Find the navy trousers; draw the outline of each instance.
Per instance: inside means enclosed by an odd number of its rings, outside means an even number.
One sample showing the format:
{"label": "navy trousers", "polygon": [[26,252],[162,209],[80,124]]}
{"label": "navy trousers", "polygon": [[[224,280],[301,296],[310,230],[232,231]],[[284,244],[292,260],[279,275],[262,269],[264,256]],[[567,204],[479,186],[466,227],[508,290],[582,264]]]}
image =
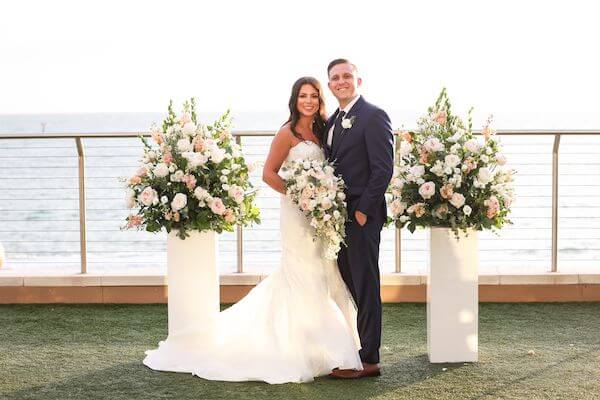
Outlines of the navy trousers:
{"label": "navy trousers", "polygon": [[355,220],[353,210],[349,218],[350,222],[346,223],[346,241],[347,247],[343,246],[338,255],[338,266],[342,277],[355,301],[358,308],[358,318],[357,325],[362,348],[359,353],[362,361],[368,363],[380,363],[379,350],[381,342],[381,321],[382,317],[380,287],[380,273],[378,263],[381,232],[384,223],[385,209],[384,203],[382,215],[369,216],[365,225],[361,227]]}

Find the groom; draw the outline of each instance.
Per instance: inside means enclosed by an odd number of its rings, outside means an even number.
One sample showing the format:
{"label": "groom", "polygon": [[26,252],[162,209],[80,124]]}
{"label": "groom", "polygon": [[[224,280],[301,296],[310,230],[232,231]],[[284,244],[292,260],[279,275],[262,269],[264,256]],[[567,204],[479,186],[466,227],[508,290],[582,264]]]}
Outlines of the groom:
{"label": "groom", "polygon": [[342,247],[338,257],[339,270],[358,307],[358,331],[361,343],[360,357],[363,363],[363,371],[335,369],[330,375],[339,378],[359,378],[380,375],[379,360],[379,351],[381,339],[381,319],[380,276],[378,262],[381,230],[386,219],[385,193],[393,173],[393,139],[390,119],[384,111],[365,101],[358,91],[363,81],[358,76],[356,65],[345,59],[335,59],[328,66],[328,86],[339,103],[339,108],[329,119],[325,133],[327,158],[335,163],[336,174],[344,179],[346,186],[346,197],[349,220],[346,226],[346,247]]}

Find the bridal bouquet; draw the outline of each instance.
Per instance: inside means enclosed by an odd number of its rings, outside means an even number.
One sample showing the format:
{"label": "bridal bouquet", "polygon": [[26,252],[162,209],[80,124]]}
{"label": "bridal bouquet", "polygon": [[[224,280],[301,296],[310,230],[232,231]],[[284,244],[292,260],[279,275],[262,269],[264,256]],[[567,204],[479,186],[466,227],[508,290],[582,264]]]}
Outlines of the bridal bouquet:
{"label": "bridal bouquet", "polygon": [[514,170],[504,169],[507,159],[501,152],[501,147],[491,126],[491,117],[482,130],[482,138],[475,138],[471,130],[471,111],[469,111],[467,126],[458,116],[451,114],[451,106],[446,90],[443,89],[434,106],[428,109],[428,114],[418,121],[418,129],[414,132],[403,131],[399,133],[400,144],[396,158],[394,173],[388,192],[388,203],[391,216],[397,227],[406,226],[412,232],[419,226],[424,227],[431,226],[450,227],[458,236],[458,231],[473,228],[477,230],[501,228],[505,223],[512,223],[507,219],[514,196],[512,185]]}
{"label": "bridal bouquet", "polygon": [[331,163],[325,160],[296,160],[283,164],[282,171],[285,181],[286,193],[305,215],[315,230],[314,238],[324,240],[324,255],[327,259],[335,260],[345,237],[345,223],[347,219],[347,214],[344,190],[344,183],[342,179],[334,175],[334,169]]}
{"label": "bridal bouquet", "polygon": [[136,228],[154,232],[158,231],[163,227],[169,232],[173,229],[178,229],[178,236],[184,239],[189,230],[206,231],[233,231],[234,225],[247,225],[253,222],[259,222],[259,211],[254,202],[255,193],[251,191],[252,186],[249,180],[249,167],[242,154],[240,146],[235,143],[230,132],[231,119],[228,111],[211,125],[203,125],[197,121],[195,100],[185,101],[182,114],[177,117],[170,102],[168,109],[168,115],[160,127],[153,124],[151,131],[151,141],[143,137],[144,153],[140,167],[135,174],[126,181],[127,189],[126,203],[129,208],[138,208],[137,213],[128,215],[125,228]]}

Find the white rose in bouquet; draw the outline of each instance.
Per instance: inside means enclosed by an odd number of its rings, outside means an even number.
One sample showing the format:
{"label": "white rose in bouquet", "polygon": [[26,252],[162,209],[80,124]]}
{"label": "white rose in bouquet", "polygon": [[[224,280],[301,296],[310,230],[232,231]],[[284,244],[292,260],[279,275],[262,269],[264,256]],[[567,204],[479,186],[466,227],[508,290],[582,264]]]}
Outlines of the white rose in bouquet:
{"label": "white rose in bouquet", "polygon": [[389,186],[387,203],[390,209],[391,220],[400,228],[406,225],[412,233],[418,227],[440,226],[451,228],[458,236],[458,231],[473,228],[477,230],[502,228],[504,224],[511,223],[507,216],[514,198],[513,190],[510,184],[514,171],[505,172],[502,168],[506,163],[506,159],[502,154],[499,140],[492,136],[496,133],[490,128],[491,118],[482,131],[485,141],[478,140],[471,130],[471,117],[466,125],[462,119],[452,114],[449,97],[444,89],[427,115],[419,119],[417,131],[396,135],[401,142],[397,151],[393,178]]}
{"label": "white rose in bouquet", "polygon": [[[228,111],[210,126],[200,125],[196,119],[195,102],[184,102],[184,111],[178,118],[175,114],[170,103],[167,116],[160,125],[153,125],[151,132],[152,141],[141,137],[144,147],[143,163],[134,176],[127,180],[127,206],[140,206],[136,214],[128,215],[125,228],[135,228],[155,232],[164,228],[169,232],[176,229],[178,237],[185,239],[191,230],[201,231],[232,232],[236,224],[246,226],[259,220],[259,212],[254,203],[255,197],[249,177],[250,166],[246,162],[238,145],[234,142],[230,132],[231,118]],[[227,182],[221,182],[223,176]]]}
{"label": "white rose in bouquet", "polygon": [[181,193],[177,193],[171,203],[171,207],[173,211],[178,211],[184,208],[187,204],[187,197],[185,194]]}

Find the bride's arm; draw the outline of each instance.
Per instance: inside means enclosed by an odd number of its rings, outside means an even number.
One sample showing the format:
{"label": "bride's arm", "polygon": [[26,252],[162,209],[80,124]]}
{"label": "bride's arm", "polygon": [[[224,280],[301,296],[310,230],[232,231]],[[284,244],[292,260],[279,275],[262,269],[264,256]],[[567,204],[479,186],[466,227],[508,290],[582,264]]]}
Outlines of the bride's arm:
{"label": "bride's arm", "polygon": [[281,128],[272,141],[269,153],[265,162],[263,170],[263,181],[269,185],[273,189],[280,193],[285,194],[285,188],[283,179],[277,174],[280,168],[287,156],[292,145],[292,134],[290,129],[287,124]]}

